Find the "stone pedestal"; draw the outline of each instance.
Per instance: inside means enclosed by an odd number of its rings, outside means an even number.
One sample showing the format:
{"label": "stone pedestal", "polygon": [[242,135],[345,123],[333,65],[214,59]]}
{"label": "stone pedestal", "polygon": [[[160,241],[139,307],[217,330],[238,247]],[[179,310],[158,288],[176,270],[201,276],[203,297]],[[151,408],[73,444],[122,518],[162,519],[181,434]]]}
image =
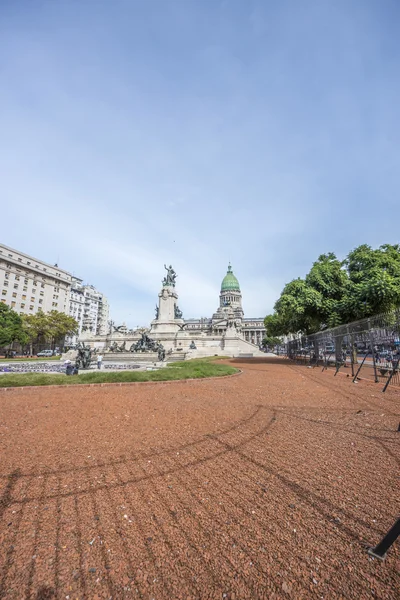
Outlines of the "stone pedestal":
{"label": "stone pedestal", "polygon": [[174,286],[164,286],[159,294],[159,308],[158,317],[151,322],[150,336],[153,334],[161,334],[162,339],[162,334],[169,335],[173,335],[179,331],[181,327],[180,326],[184,324],[184,319],[175,319],[175,307],[177,303],[178,297]]}

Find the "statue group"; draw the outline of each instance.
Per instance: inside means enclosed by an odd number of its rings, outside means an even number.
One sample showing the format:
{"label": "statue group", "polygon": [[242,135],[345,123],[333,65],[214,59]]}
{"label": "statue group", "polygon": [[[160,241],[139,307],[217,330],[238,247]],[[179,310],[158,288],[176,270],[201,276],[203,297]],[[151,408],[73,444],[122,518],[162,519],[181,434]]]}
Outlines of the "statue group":
{"label": "statue group", "polygon": [[126,344],[125,340],[119,347],[118,342],[114,341],[109,348],[109,351],[112,352],[126,352]]}
{"label": "statue group", "polygon": [[[156,352],[158,356],[158,360],[161,362],[165,360],[166,353],[164,347],[161,343],[154,340],[150,338],[146,332],[143,332],[140,339],[134,343],[130,347],[128,351],[126,348],[126,344],[125,340],[120,347],[116,341],[109,347],[109,351],[116,353],[126,352],[135,353]],[[83,366],[82,368],[87,368]]]}
{"label": "statue group", "polygon": [[144,332],[142,335],[141,339],[137,342],[131,345],[129,351],[133,353],[157,352],[158,356],[158,359],[161,363],[165,358],[165,351],[164,346],[160,343],[152,339]]}

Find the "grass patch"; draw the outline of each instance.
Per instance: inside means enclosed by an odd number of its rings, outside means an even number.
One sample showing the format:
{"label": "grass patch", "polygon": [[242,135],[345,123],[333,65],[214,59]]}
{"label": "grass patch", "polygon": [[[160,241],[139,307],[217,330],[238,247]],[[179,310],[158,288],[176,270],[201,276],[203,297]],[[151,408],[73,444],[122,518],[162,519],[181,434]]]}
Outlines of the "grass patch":
{"label": "grass patch", "polygon": [[135,382],[152,381],[162,381],[203,378],[230,375],[238,370],[228,365],[220,364],[213,362],[214,357],[206,359],[198,359],[173,363],[166,367],[156,371],[133,371],[115,372],[95,371],[74,376],[36,373],[18,374],[8,374],[0,375],[0,387],[16,387],[35,386],[58,385],[73,385],[87,383]]}

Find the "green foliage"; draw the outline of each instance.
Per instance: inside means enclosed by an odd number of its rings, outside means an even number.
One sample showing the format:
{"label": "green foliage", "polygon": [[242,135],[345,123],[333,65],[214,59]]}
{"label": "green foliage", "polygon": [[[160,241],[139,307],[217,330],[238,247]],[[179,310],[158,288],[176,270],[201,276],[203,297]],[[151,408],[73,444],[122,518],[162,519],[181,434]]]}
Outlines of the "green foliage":
{"label": "green foliage", "polygon": [[46,314],[41,310],[35,314],[23,316],[24,328],[30,342],[48,342],[53,344],[58,340],[63,340],[66,335],[72,335],[78,332],[78,324],[75,319],[63,313],[54,310]]}
{"label": "green foliage", "polygon": [[262,344],[263,346],[268,347],[274,347],[281,344],[281,339],[278,337],[271,336],[267,336],[263,338]]}
{"label": "green foliage", "polygon": [[344,261],[340,262],[332,252],[320,256],[304,279],[296,279],[286,285],[274,307],[274,313],[266,317],[264,321],[268,336],[285,335],[298,332],[308,334],[390,310],[400,305],[400,246],[386,244],[375,250],[367,245],[362,245],[350,252]]}
{"label": "green foliage", "polygon": [[15,374],[3,374],[0,378],[0,387],[15,387],[34,386],[57,385],[70,385],[86,383],[134,382],[151,381],[161,381],[211,377],[215,377],[234,374],[238,370],[231,366],[223,364],[219,362],[210,362],[215,359],[211,358],[207,360],[202,359],[186,361],[178,363],[174,363],[165,368],[153,371],[132,371],[116,372],[94,371],[74,376],[68,376],[64,375],[39,373]]}
{"label": "green foliage", "polygon": [[5,347],[15,342],[26,343],[26,335],[23,329],[22,319],[19,314],[5,304],[0,302],[0,347]]}

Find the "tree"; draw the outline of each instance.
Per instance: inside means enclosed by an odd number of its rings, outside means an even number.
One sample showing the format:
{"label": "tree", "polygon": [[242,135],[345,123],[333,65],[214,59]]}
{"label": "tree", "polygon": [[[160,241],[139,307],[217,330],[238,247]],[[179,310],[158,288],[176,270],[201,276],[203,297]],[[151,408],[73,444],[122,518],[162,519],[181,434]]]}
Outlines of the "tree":
{"label": "tree", "polygon": [[5,304],[0,302],[0,347],[8,346],[14,342],[26,343],[26,335],[23,329],[22,319],[19,314]]}
{"label": "tree", "polygon": [[30,354],[33,354],[33,343],[38,345],[42,342],[45,342],[47,338],[49,333],[48,328],[48,324],[46,316],[44,312],[40,310],[36,314],[26,315],[23,316],[23,320],[24,328],[26,332],[30,345]]}
{"label": "tree", "polygon": [[266,336],[263,338],[262,345],[265,347],[273,347],[277,346],[281,344],[281,339],[278,337],[270,336]]}
{"label": "tree", "polygon": [[274,313],[265,318],[265,327],[269,336],[285,335],[300,332],[308,334],[392,309],[400,304],[400,246],[386,244],[375,250],[367,245],[362,245],[350,252],[342,263],[332,252],[320,256],[304,279],[295,279],[286,285],[274,307]]}
{"label": "tree", "polygon": [[54,310],[46,315],[48,323],[48,333],[51,342],[53,346],[58,342],[63,342],[66,335],[75,335],[78,331],[78,324],[76,320],[72,317],[63,313]]}
{"label": "tree", "polygon": [[380,312],[388,311],[400,305],[400,245],[394,245],[386,244],[375,250],[367,245],[362,245],[350,252],[344,263],[347,267],[351,284],[345,302],[344,310],[350,319],[357,319],[374,315]]}
{"label": "tree", "polygon": [[52,310],[49,314],[39,310],[36,314],[30,315],[24,315],[24,327],[31,344],[31,354],[33,343],[38,344],[49,343],[54,347],[58,341],[62,345],[66,335],[72,335],[78,332],[78,324],[74,318],[60,312]]}

